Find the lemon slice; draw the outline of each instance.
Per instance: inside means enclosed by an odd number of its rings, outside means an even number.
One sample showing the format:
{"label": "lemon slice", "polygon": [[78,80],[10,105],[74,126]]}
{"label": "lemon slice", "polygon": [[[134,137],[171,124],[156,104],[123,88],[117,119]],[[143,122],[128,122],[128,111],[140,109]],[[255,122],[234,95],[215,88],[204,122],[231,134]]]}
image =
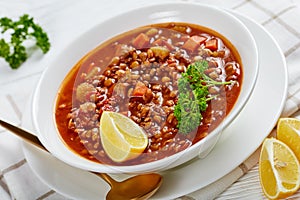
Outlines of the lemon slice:
{"label": "lemon slice", "polygon": [[295,154],[299,161],[300,161],[300,120],[295,118],[280,118],[278,122],[277,131],[277,139],[281,140],[282,141],[290,147]]}
{"label": "lemon slice", "polygon": [[133,121],[129,118],[119,113],[107,111],[103,111],[100,121],[100,132],[101,142],[104,149],[106,153],[113,161],[118,162],[123,162],[137,157],[144,151],[148,144],[148,140],[147,136],[141,127],[139,126]]}
{"label": "lemon slice", "polygon": [[266,138],[263,143],[259,163],[259,170],[260,180],[263,190],[264,194],[270,199],[276,199],[283,198],[289,196],[294,193],[299,189],[300,185],[300,169],[299,162],[292,150],[288,146],[282,142],[274,138]]}

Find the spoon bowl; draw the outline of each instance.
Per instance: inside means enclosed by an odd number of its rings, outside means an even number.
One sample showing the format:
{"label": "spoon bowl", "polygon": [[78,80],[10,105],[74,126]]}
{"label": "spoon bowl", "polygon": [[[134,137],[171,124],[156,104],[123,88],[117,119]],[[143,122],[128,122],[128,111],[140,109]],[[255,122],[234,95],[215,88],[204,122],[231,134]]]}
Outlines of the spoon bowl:
{"label": "spoon bowl", "polygon": [[162,178],[163,177],[158,174],[154,173],[137,175],[125,180],[121,182],[116,181],[106,174],[102,173],[94,173],[98,176],[105,180],[111,186],[111,190],[107,193],[106,199],[109,200],[121,199],[125,200],[136,199],[147,199],[153,195],[159,188],[162,183]]}

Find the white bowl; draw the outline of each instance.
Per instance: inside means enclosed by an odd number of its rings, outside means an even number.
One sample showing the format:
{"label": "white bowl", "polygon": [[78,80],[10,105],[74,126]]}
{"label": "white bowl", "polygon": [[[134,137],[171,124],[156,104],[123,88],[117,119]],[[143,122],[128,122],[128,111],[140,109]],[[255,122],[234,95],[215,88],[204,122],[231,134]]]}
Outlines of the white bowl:
{"label": "white bowl", "polygon": [[[145,7],[122,14],[97,25],[92,29],[88,31],[68,45],[60,55],[53,60],[44,72],[39,82],[34,95],[32,115],[33,114],[33,123],[37,131],[38,136],[43,145],[57,158],[73,166],[86,170],[109,173],[141,173],[166,170],[186,162],[197,156],[204,157],[213,148],[222,132],[234,119],[239,113],[245,105],[251,94],[257,79],[258,71],[258,61],[257,48],[254,40],[251,34],[245,26],[236,17],[225,11],[211,6],[198,4],[176,3],[163,4]],[[144,164],[128,166],[113,166],[96,163],[81,157],[68,149],[60,138],[60,136],[56,129],[54,117],[54,109],[57,92],[64,78],[75,64],[87,53],[93,49],[99,44],[116,35],[143,25],[165,22],[177,22],[175,21],[197,24],[207,27],[216,31],[227,38],[236,48],[240,54],[243,65],[243,80],[241,92],[234,107],[221,124],[206,137],[200,141],[183,151],[160,160]],[[187,10],[191,12],[184,12]]]}

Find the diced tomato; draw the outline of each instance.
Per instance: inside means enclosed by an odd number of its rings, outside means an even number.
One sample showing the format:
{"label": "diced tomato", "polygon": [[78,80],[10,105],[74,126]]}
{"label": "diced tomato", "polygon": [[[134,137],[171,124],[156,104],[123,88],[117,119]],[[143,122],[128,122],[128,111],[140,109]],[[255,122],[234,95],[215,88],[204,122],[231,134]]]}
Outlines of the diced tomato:
{"label": "diced tomato", "polygon": [[146,34],[142,33],[140,33],[132,42],[133,46],[137,48],[138,49],[144,48],[148,46],[146,45],[148,45],[150,40],[148,36]]}
{"label": "diced tomato", "polygon": [[213,39],[209,40],[205,42],[205,47],[211,50],[212,51],[216,51],[218,48],[218,43],[217,39]]}
{"label": "diced tomato", "polygon": [[184,45],[182,47],[187,50],[190,51],[194,51],[207,39],[204,37],[195,35],[191,37],[184,43]]}
{"label": "diced tomato", "polygon": [[146,85],[141,82],[137,82],[137,83],[131,95],[132,96],[142,96],[147,92],[148,88]]}

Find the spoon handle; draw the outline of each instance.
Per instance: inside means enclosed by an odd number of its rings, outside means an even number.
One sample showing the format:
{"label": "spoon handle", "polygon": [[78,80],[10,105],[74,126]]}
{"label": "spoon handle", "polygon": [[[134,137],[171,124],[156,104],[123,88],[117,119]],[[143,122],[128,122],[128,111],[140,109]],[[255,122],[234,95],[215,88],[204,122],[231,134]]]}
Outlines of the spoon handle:
{"label": "spoon handle", "polygon": [[112,187],[115,185],[116,185],[117,181],[112,178],[107,174],[103,173],[91,172],[93,173],[104,180],[106,182]]}
{"label": "spoon handle", "polygon": [[38,137],[18,127],[8,123],[0,119],[0,125],[5,128],[9,130],[16,135],[22,138],[26,141],[42,149],[47,151],[38,138]]}

